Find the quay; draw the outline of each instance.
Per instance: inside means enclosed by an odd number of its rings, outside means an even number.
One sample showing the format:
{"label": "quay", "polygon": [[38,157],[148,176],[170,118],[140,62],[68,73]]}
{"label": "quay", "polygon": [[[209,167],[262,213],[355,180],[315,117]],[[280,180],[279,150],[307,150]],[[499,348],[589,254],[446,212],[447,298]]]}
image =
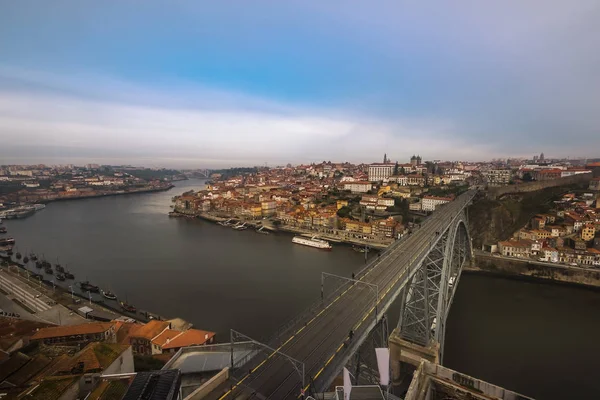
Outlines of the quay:
{"label": "quay", "polygon": [[[90,319],[101,321],[108,321],[116,319],[129,319],[145,323],[151,320],[166,320],[167,318],[138,308],[135,312],[128,312],[122,309],[117,301],[112,301],[91,299],[83,294],[69,290],[46,279],[34,279],[35,272],[26,269],[23,265],[15,263],[6,256],[2,256],[3,262],[0,268],[0,295],[2,308],[21,314],[21,318],[40,321],[57,325],[67,325],[78,324]],[[82,316],[80,310],[86,306],[86,316]],[[80,283],[73,281],[73,286]]]}
{"label": "quay", "polygon": [[317,236],[325,240],[338,244],[354,245],[362,247],[367,246],[379,250],[384,250],[394,242],[394,240],[382,241],[365,240],[358,237],[352,237],[346,234],[338,235],[334,233],[318,231],[283,225],[275,225],[271,219],[263,220],[244,219],[239,217],[221,216],[207,213],[195,212],[170,211],[168,217],[195,219],[201,219],[209,222],[216,223],[228,221],[244,223],[251,228],[256,229],[262,228],[271,232],[279,232],[297,234],[308,237]]}

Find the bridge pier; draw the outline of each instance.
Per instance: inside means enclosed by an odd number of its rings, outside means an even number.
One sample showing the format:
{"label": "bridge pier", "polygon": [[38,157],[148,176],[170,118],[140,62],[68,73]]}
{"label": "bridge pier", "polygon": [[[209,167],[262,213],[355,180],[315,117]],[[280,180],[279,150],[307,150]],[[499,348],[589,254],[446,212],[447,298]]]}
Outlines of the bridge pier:
{"label": "bridge pier", "polygon": [[412,378],[412,374],[420,364],[423,358],[434,364],[439,364],[440,360],[440,343],[433,341],[427,346],[419,345],[402,338],[399,328],[395,328],[389,337],[388,344],[390,351],[390,363],[392,382],[393,386],[398,386],[405,382],[404,377],[409,377],[408,384]]}

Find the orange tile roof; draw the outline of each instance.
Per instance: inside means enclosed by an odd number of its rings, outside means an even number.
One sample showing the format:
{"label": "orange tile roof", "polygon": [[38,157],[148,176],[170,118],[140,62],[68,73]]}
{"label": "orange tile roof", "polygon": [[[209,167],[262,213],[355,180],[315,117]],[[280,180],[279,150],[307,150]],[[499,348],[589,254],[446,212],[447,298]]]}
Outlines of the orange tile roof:
{"label": "orange tile roof", "polygon": [[196,345],[203,345],[208,341],[215,336],[214,332],[205,331],[196,329],[189,329],[173,339],[163,346],[162,345],[163,349],[176,348],[189,346]]}
{"label": "orange tile roof", "polygon": [[32,340],[37,340],[56,337],[101,333],[105,332],[111,328],[114,324],[112,321],[107,323],[87,323],[78,325],[50,327],[41,329],[32,336]]}
{"label": "orange tile roof", "polygon": [[143,325],[135,323],[122,322],[118,321],[116,324],[117,332],[116,330],[117,339],[117,343],[122,344],[129,343],[129,337],[133,334],[139,329],[143,327]]}
{"label": "orange tile roof", "polygon": [[171,329],[167,329],[157,336],[152,340],[152,343],[158,345],[162,347],[164,344],[169,342],[169,341],[183,333],[182,331],[179,331]]}
{"label": "orange tile roof", "polygon": [[168,328],[169,328],[170,324],[168,321],[164,321],[152,320],[143,326],[138,329],[133,333],[130,334],[131,337],[139,337],[144,338],[150,340],[157,336],[163,331]]}

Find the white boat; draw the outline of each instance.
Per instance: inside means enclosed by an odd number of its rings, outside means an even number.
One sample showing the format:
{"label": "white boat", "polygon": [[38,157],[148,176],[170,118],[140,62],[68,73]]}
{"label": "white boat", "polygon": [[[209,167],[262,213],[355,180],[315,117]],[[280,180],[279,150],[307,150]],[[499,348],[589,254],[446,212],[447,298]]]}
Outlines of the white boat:
{"label": "white boat", "polygon": [[33,206],[36,211],[38,211],[43,209],[47,206],[45,204],[41,204],[37,203],[39,204],[34,204]]}
{"label": "white boat", "polygon": [[238,230],[243,230],[247,229],[247,227],[245,222],[244,222],[240,224],[239,223],[234,226],[233,225],[233,229]]}
{"label": "white boat", "polygon": [[317,248],[322,249],[330,250],[333,247],[327,241],[320,239],[319,239],[315,236],[308,238],[300,236],[295,236],[292,240],[293,243],[304,245]]}

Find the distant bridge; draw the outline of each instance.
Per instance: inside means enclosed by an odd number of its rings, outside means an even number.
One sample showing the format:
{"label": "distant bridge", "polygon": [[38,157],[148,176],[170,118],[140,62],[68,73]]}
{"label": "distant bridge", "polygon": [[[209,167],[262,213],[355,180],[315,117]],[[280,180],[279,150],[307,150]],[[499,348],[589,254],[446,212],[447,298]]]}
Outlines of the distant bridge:
{"label": "distant bridge", "polygon": [[[224,386],[214,394],[216,399],[294,399],[327,389],[370,334],[385,318],[386,311],[397,299],[401,304],[401,313],[397,331],[401,339],[414,346],[437,351],[434,357],[442,357],[447,316],[463,265],[472,257],[471,241],[468,233],[466,209],[477,192],[472,189],[435,211],[418,229],[394,243],[352,280],[348,279],[331,294],[299,316],[256,354],[247,359],[232,361],[232,375],[234,383]],[[232,331],[232,342],[252,340]]]}

